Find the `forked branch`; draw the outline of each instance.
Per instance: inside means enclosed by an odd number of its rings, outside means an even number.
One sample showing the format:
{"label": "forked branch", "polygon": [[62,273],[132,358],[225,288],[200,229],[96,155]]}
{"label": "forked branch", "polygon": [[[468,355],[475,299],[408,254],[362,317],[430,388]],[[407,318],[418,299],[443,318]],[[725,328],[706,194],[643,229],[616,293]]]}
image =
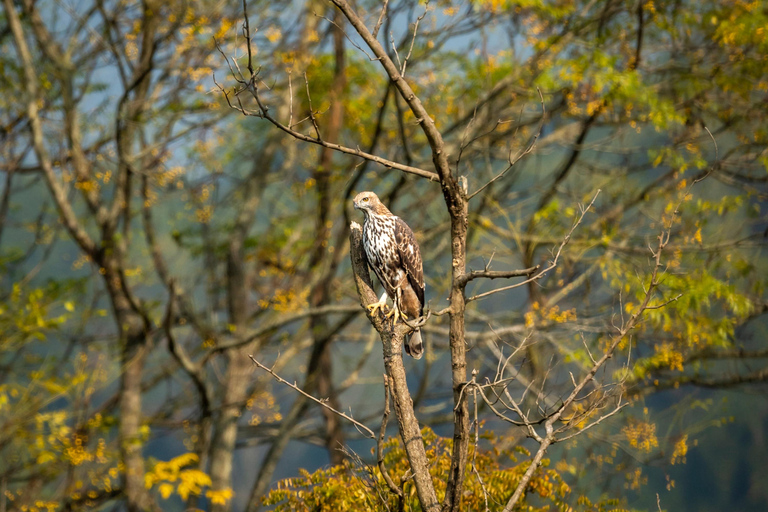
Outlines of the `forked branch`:
{"label": "forked branch", "polygon": [[[253,55],[248,27],[247,15],[245,15],[246,20],[245,25],[246,44],[248,51],[248,63],[249,77],[244,77],[239,71],[234,69],[232,63],[236,61],[225,54],[218,42],[214,39],[218,51],[226,60],[229,66],[231,75],[239,85],[230,92],[213,78],[215,85],[223,94],[228,106],[246,116],[252,116],[265,119],[284,132],[298,140],[321,146],[342,153],[362,158],[379,164],[385,167],[416,175],[434,181],[438,181],[438,174],[416,167],[404,164],[365,152],[359,148],[351,148],[337,143],[324,140],[320,135],[315,113],[310,109],[310,116],[316,136],[312,136],[299,132],[293,128],[292,116],[287,125],[270,114],[270,109],[264,102],[259,91],[259,70],[254,71],[253,60]],[[240,95],[245,92],[249,92],[256,102],[258,107],[255,111],[245,108],[240,99]],[[233,103],[233,96],[236,103]]]}
{"label": "forked branch", "polygon": [[491,295],[497,293],[519,287],[541,279],[557,266],[559,258],[563,249],[569,242],[574,231],[581,223],[586,214],[592,207],[601,191],[599,188],[590,202],[586,207],[582,207],[580,215],[563,239],[556,251],[552,260],[547,266],[527,279],[515,284],[499,288],[475,295],[471,297],[467,298],[467,302],[477,300]]}

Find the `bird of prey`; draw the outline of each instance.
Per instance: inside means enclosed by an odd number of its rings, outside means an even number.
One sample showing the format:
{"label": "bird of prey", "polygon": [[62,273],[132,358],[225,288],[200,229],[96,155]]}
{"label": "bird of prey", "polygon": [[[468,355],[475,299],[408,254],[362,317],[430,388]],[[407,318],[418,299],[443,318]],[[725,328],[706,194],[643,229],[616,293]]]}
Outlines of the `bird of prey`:
{"label": "bird of prey", "polygon": [[[401,316],[410,323],[423,316],[425,286],[421,254],[413,232],[402,219],[392,214],[373,192],[367,191],[358,194],[354,200],[354,208],[364,211],[365,219],[363,229],[363,244],[368,263],[383,286],[385,291],[378,302],[367,306],[373,315],[385,306],[387,297],[393,299],[394,307],[386,316],[394,318],[395,324]],[[422,357],[424,349],[420,330],[416,329],[406,337],[405,344],[406,353],[417,359]]]}

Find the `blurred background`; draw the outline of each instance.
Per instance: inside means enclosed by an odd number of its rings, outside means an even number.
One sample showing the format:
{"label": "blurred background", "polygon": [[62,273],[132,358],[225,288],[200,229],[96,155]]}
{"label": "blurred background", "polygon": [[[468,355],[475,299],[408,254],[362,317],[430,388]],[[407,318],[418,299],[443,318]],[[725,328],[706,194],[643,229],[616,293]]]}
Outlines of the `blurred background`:
{"label": "blurred background", "polygon": [[[439,184],[293,138],[257,115],[259,108],[248,92],[237,94],[239,76],[249,77],[242,2],[197,0],[3,0],[0,27],[0,510],[257,510],[278,481],[340,464],[371,463],[373,443],[337,417],[252,366],[250,354],[289,381],[377,430],[384,405],[381,346],[357,299],[349,263],[349,223],[363,220],[350,201],[358,191],[372,190],[413,228],[421,245],[430,310],[445,308],[450,281],[449,221]],[[499,361],[526,340],[532,342],[512,360],[520,391],[534,383],[538,395],[555,404],[569,384],[639,303],[652,266],[651,250],[665,223],[673,223],[659,299],[681,297],[647,315],[599,381],[618,384],[629,408],[549,452],[549,467],[569,486],[561,501],[576,510],[667,510],[768,511],[767,285],[768,273],[768,4],[763,1],[584,0],[358,1],[354,7],[403,71],[446,139],[451,167],[466,180],[471,198],[467,264],[472,269],[512,270],[548,264],[585,206],[601,191],[546,279],[485,296],[479,295],[520,281],[473,281],[468,288],[467,335],[469,370],[492,379]],[[273,118],[299,132],[431,172],[431,152],[419,124],[347,21],[329,1],[247,1],[247,14],[260,96]],[[453,435],[447,317],[433,316],[424,328],[426,358],[405,361],[418,418],[441,438]],[[479,405],[484,447],[499,458],[510,449],[529,448],[523,431]],[[270,509],[288,498],[273,494]],[[500,467],[517,467],[506,457]]]}

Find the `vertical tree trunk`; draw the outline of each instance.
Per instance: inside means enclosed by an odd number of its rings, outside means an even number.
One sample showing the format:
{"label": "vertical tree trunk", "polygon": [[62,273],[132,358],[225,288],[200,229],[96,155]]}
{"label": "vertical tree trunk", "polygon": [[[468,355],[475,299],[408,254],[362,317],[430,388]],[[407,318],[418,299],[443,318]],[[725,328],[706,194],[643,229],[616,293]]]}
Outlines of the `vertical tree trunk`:
{"label": "vertical tree trunk", "polygon": [[146,356],[149,348],[148,323],[136,309],[123,285],[120,275],[120,269],[116,254],[119,248],[111,247],[99,263],[105,269],[104,278],[113,308],[118,331],[121,354],[121,382],[119,400],[120,420],[118,429],[121,458],[125,468],[123,486],[129,512],[137,512],[149,509],[154,505],[144,485],[145,465],[143,456],[142,423],[142,378]]}
{"label": "vertical tree trunk", "polygon": [[[247,397],[247,391],[250,380],[251,364],[248,354],[252,349],[251,344],[241,348],[228,351],[227,356],[228,363],[223,385],[224,392],[213,439],[211,445],[211,461],[210,474],[213,491],[220,491],[231,487],[233,453],[237,436],[237,428],[243,405]],[[227,295],[230,322],[234,325],[236,335],[243,336],[247,327],[248,320],[250,287],[248,274],[245,268],[243,245],[247,229],[243,224],[230,241],[227,264]],[[220,512],[230,509],[229,504],[212,506],[213,512]]]}
{"label": "vertical tree trunk", "polygon": [[461,394],[466,381],[466,351],[464,335],[465,329],[465,306],[464,285],[460,284],[466,268],[466,249],[468,208],[467,201],[461,197],[460,204],[455,205],[451,213],[452,267],[452,286],[450,296],[450,346],[452,366],[451,370],[454,405],[454,422],[453,449],[448,483],[443,503],[443,510],[458,511],[460,508],[467,457],[469,437],[469,424],[467,398]]}
{"label": "vertical tree trunk", "polygon": [[124,327],[120,336],[122,347],[122,371],[119,403],[120,415],[119,430],[121,458],[125,467],[124,480],[124,491],[127,501],[127,507],[130,512],[136,512],[150,509],[152,503],[144,484],[145,466],[142,450],[143,444],[141,437],[142,411],[141,383],[147,351],[147,342],[141,319],[131,313],[124,321]]}
{"label": "vertical tree trunk", "polygon": [[[211,458],[210,474],[213,490],[223,490],[231,487],[233,455],[237,436],[237,429],[243,404],[246,399],[247,389],[251,379],[252,365],[248,356],[248,349],[244,348],[227,352],[228,366],[223,384],[224,390],[223,400],[211,445]],[[231,505],[212,505],[211,510],[217,512],[228,511]]]}

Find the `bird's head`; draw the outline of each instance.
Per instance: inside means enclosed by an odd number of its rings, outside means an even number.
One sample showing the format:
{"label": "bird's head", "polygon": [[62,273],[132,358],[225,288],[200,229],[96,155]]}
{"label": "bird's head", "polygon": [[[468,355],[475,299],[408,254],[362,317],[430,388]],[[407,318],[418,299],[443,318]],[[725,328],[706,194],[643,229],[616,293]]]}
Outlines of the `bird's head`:
{"label": "bird's head", "polygon": [[355,209],[362,210],[366,215],[371,214],[387,214],[389,211],[381,202],[374,192],[366,191],[358,194],[354,199],[353,203]]}

